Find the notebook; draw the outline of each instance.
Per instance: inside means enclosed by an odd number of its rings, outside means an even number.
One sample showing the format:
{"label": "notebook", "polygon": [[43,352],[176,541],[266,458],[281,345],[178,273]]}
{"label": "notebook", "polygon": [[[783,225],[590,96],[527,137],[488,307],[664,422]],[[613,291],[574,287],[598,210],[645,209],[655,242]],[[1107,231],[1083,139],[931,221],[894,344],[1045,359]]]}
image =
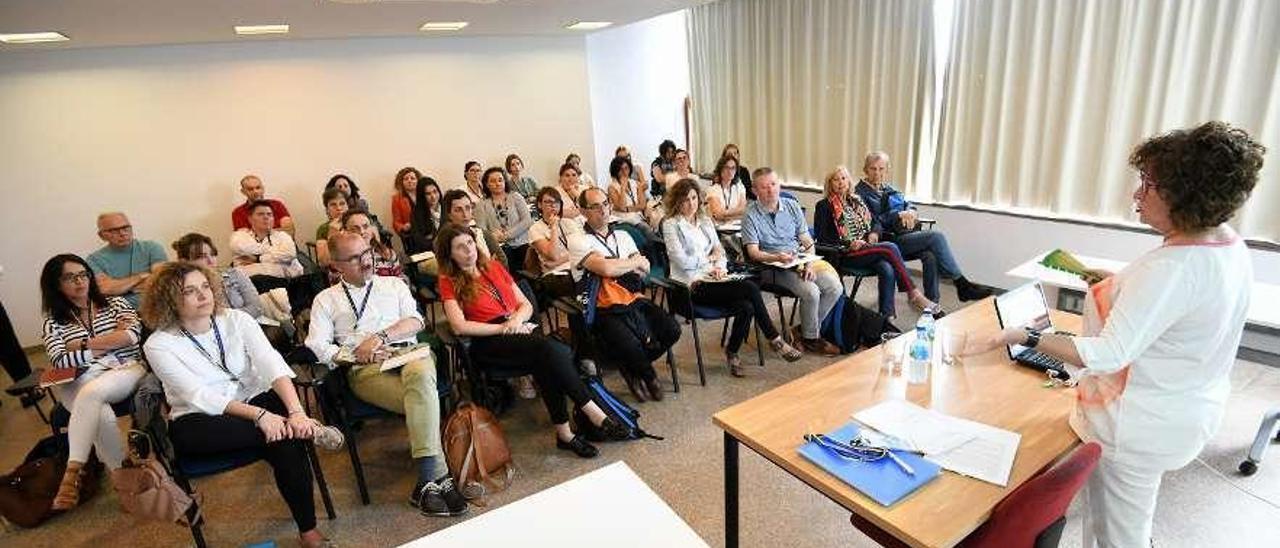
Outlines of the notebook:
{"label": "notebook", "polygon": [[[891,459],[886,458],[871,462],[865,462],[844,459],[813,442],[807,442],[798,448],[800,454],[818,466],[883,506],[890,506],[940,475],[941,467],[917,454],[904,451],[893,452],[914,469],[916,475],[910,475]],[[853,423],[848,423],[827,435],[841,442],[850,441],[858,435],[859,427]]]}
{"label": "notebook", "polygon": [[75,380],[89,368],[81,366],[79,367],[57,367],[44,370],[40,375],[39,386],[45,388],[71,382]]}

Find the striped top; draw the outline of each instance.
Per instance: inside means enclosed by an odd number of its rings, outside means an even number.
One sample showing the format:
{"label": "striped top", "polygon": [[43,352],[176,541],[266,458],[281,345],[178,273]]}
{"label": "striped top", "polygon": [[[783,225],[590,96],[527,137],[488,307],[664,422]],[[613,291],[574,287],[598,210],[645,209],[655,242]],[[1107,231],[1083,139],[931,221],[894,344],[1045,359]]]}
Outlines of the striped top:
{"label": "striped top", "polygon": [[[128,318],[133,323],[129,330],[135,341],[140,340],[141,332],[141,324],[133,308],[122,297],[107,297],[108,305],[105,309],[93,306],[94,315],[91,324],[86,327],[78,318],[69,323],[58,323],[48,316],[43,323],[43,338],[46,351],[51,364],[56,368],[66,368],[93,364],[98,358],[93,357],[93,350],[84,350],[73,352],[66,351],[66,345],[70,342],[107,334],[116,329],[120,318]],[[121,363],[140,359],[139,346],[136,342],[108,352]]]}

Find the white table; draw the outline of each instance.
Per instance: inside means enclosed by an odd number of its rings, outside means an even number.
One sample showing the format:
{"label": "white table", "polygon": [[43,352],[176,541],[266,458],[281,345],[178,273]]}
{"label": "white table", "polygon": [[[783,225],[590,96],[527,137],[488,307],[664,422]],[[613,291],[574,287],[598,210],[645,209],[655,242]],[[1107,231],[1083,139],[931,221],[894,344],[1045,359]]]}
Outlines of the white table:
{"label": "white table", "polygon": [[611,548],[634,547],[709,547],[706,543],[655,493],[623,462],[619,461],[404,545],[417,548],[473,548],[479,546],[544,546],[597,548],[606,545]]}
{"label": "white table", "polygon": [[[1041,281],[1044,287],[1047,301],[1059,309],[1078,313],[1083,303],[1083,294],[1087,289],[1087,284],[1077,276],[1041,265],[1040,261],[1050,252],[1046,251],[1006,272],[1008,276]],[[1254,282],[1247,319],[1247,324],[1280,330],[1280,286],[1258,282]],[[1117,272],[1127,266],[1126,262],[1079,255],[1074,256],[1090,268]]]}

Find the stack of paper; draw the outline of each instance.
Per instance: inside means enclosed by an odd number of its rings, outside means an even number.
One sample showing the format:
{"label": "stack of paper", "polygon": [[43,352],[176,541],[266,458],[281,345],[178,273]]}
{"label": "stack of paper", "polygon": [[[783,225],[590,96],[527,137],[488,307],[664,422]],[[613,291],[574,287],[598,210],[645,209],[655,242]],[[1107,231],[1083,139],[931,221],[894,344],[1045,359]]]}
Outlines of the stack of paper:
{"label": "stack of paper", "polygon": [[785,263],[778,261],[762,263],[762,264],[781,269],[792,269],[821,259],[819,255],[802,253],[796,255],[794,259],[789,262]]}
{"label": "stack of paper", "polygon": [[920,451],[947,470],[963,475],[1006,487],[1020,440],[1020,434],[922,408],[906,401],[890,400],[854,414],[855,419],[889,436],[899,439],[905,448]]}

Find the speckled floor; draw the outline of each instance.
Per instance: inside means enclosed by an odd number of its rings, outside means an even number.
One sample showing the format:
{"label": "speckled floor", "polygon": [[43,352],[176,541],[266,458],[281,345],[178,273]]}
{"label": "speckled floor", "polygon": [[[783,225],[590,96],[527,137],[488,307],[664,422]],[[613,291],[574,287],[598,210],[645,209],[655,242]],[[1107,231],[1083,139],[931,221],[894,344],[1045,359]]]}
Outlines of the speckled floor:
{"label": "speckled floor", "polygon": [[[660,403],[639,404],[644,427],[667,440],[601,445],[601,457],[586,461],[555,449],[549,422],[539,400],[522,401],[502,418],[520,473],[511,489],[491,498],[489,508],[472,508],[471,517],[618,460],[623,460],[712,546],[723,545],[722,435],[709,419],[715,411],[822,367],[830,361],[809,356],[791,365],[767,354],[767,368],[751,367],[745,380],[730,377],[718,350],[709,351],[708,386],[698,386],[691,336],[684,336],[676,349],[684,390]],[[1161,493],[1155,527],[1156,546],[1280,546],[1280,447],[1275,447],[1255,477],[1243,478],[1235,473],[1264,411],[1280,404],[1280,369],[1239,361],[1233,375],[1234,391],[1222,430],[1194,464],[1167,476]],[[360,447],[372,493],[372,505],[360,505],[346,452],[320,455],[336,503],[337,520],[320,520],[320,529],[344,547],[395,546],[453,524],[460,520],[423,517],[404,503],[413,482],[402,422],[371,421],[360,435]],[[742,537],[743,546],[875,546],[849,525],[847,512],[747,449],[740,460]],[[207,536],[212,546],[240,546],[269,540],[283,546],[296,546],[296,533],[264,463],[195,482],[206,498]],[[171,525],[137,522],[120,512],[113,494],[105,494],[33,530],[0,530],[0,546],[183,546],[193,544],[187,530]],[[33,412],[21,409],[14,399],[0,395],[0,471],[13,469],[45,428]],[[1062,546],[1080,546],[1079,517],[1073,506]],[[567,536],[568,545],[608,545],[607,539],[578,539]],[[718,341],[719,323],[703,327],[703,341]],[[874,287],[865,284],[858,300],[874,303]],[[626,393],[615,374],[608,379],[618,394]],[[944,305],[958,306],[948,285]],[[744,362],[754,364],[754,351],[744,347]],[[903,317],[902,326],[915,318]]]}

